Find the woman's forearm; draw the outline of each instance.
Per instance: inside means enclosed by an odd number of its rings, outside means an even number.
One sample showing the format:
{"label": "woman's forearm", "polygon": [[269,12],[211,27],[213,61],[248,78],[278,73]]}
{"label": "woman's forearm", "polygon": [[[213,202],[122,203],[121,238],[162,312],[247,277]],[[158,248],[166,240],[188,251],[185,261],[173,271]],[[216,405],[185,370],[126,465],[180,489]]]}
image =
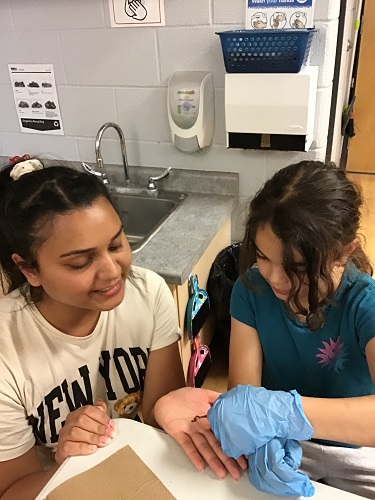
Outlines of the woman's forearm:
{"label": "woman's forearm", "polygon": [[302,403],[304,412],[314,429],[314,433],[313,438],[344,442],[361,446],[375,447],[375,395],[361,397],[332,399],[302,397]]}
{"label": "woman's forearm", "polygon": [[6,490],[4,494],[1,496],[1,500],[34,500],[35,498],[41,491],[57,470],[59,466],[56,464],[53,468],[47,471],[43,471],[29,474],[25,476],[20,479]]}

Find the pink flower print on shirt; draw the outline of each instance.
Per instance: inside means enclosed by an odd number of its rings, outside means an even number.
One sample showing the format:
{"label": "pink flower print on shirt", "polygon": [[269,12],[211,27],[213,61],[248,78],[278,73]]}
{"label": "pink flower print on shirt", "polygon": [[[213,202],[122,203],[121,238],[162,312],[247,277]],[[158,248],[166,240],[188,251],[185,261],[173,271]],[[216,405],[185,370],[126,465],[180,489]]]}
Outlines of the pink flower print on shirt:
{"label": "pink flower print on shirt", "polygon": [[317,363],[329,368],[337,373],[344,368],[344,364],[346,360],[347,353],[347,349],[341,341],[339,336],[336,342],[330,338],[330,342],[328,343],[323,341],[324,348],[317,348],[321,353],[315,356],[322,359]]}

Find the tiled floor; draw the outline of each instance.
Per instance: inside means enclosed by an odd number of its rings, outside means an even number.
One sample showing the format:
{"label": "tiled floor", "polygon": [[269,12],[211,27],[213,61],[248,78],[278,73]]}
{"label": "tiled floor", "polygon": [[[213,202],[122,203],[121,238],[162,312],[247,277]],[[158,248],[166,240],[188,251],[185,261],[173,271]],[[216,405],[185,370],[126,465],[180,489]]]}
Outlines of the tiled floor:
{"label": "tiled floor", "polygon": [[[362,233],[366,240],[365,249],[375,268],[375,230],[372,228],[375,220],[375,175],[365,174],[348,174],[349,178],[361,186],[366,205],[365,206],[362,215]],[[213,362],[202,388],[210,389],[219,392],[223,392],[227,390],[228,367],[228,353],[225,342],[221,342],[217,338],[211,346],[212,361]]]}

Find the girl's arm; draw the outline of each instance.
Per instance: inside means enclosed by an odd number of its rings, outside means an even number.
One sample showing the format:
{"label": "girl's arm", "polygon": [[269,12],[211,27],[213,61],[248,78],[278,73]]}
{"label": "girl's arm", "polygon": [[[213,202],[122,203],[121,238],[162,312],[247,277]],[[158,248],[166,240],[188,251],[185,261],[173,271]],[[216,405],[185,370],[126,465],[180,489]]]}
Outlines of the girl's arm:
{"label": "girl's arm", "polygon": [[[348,443],[363,446],[375,447],[375,395],[347,398],[322,398],[302,397],[303,410],[314,429],[314,438]],[[257,386],[261,386],[262,353],[258,335],[256,330],[232,318],[232,325],[230,345],[229,389],[239,384]],[[372,379],[375,386],[375,337],[366,346],[366,356]]]}
{"label": "girl's arm", "polygon": [[170,392],[185,386],[184,375],[179,350],[178,341],[166,347],[159,349],[150,352],[146,372],[142,408],[143,419],[145,423],[153,426],[158,427],[157,423],[154,416],[154,406],[158,399]]}
{"label": "girl's arm", "polygon": [[314,429],[313,438],[344,442],[360,446],[375,447],[375,395],[351,398],[330,399],[302,397],[302,405],[305,414]]}
{"label": "girl's arm", "polygon": [[[306,415],[314,429],[314,438],[345,442],[361,446],[375,447],[375,395],[361,397],[334,399],[326,399],[302,397],[303,408]],[[375,337],[367,344],[366,351],[366,356],[372,379],[375,386]]]}
{"label": "girl's arm", "polygon": [[39,493],[57,470],[58,464],[48,471],[44,471],[37,454],[36,448],[34,445],[30,450],[23,455],[17,458],[8,461],[0,462],[0,496],[1,500],[17,500],[21,498],[24,500],[33,500]]}
{"label": "girl's arm", "polygon": [[229,367],[228,390],[239,384],[249,384],[253,386],[261,386],[261,379],[263,359],[262,350],[257,331],[253,328],[237,320],[232,317],[231,322],[230,348],[229,361]]}

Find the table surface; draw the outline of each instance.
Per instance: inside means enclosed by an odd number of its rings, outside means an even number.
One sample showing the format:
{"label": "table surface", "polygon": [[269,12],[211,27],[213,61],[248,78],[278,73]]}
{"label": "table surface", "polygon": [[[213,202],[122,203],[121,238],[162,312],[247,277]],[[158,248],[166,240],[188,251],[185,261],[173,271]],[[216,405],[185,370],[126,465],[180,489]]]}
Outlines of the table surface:
{"label": "table surface", "polygon": [[[93,467],[126,445],[130,446],[153,472],[177,500],[206,499],[210,497],[216,500],[242,499],[261,500],[269,500],[286,499],[283,497],[259,492],[249,482],[247,474],[243,474],[240,480],[236,481],[229,476],[222,480],[218,479],[208,467],[202,472],[197,471],[183,451],[172,438],[163,432],[141,423],[132,420],[122,419],[115,419],[117,435],[107,447],[99,449],[95,454],[84,457],[71,457],[65,461],[35,500],[42,500],[55,488],[66,480]],[[318,483],[313,482],[316,489],[314,500],[353,500],[361,497]]]}

